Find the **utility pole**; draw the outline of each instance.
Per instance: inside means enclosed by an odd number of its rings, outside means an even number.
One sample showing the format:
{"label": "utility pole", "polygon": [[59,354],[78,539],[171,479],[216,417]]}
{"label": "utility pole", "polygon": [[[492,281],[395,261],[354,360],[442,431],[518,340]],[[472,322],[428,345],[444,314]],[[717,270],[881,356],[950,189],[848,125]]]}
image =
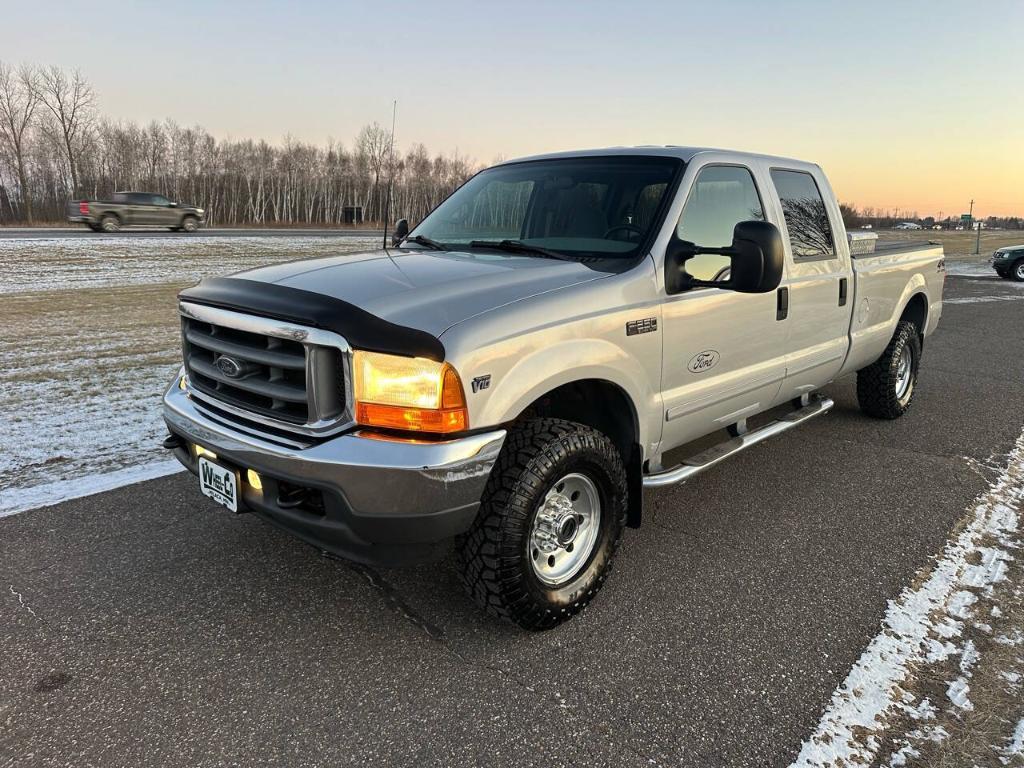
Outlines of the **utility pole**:
{"label": "utility pole", "polygon": [[980,242],[982,226],[980,221],[976,223],[977,232],[976,243],[976,247],[974,252],[975,256],[980,254]]}

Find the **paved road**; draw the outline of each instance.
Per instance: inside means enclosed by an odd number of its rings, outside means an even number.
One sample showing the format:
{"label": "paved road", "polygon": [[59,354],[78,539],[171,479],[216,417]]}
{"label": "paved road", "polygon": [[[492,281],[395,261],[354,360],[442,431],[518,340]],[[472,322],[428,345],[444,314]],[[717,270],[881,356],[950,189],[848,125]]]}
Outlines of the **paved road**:
{"label": "paved road", "polygon": [[74,239],[108,237],[127,238],[150,238],[241,237],[360,237],[382,235],[382,229],[352,229],[254,228],[202,229],[197,233],[172,232],[163,228],[141,227],[124,230],[115,234],[99,233],[92,232],[84,227],[70,228],[22,228],[0,227],[0,239]]}
{"label": "paved road", "polygon": [[948,305],[939,333],[928,342],[915,406],[903,420],[887,424],[858,414],[851,377],[827,388],[837,403],[834,413],[750,451],[684,486],[648,493],[646,525],[627,534],[614,576],[596,603],[577,620],[546,634],[528,635],[482,617],[462,596],[449,562],[411,570],[365,571],[321,556],[250,516],[230,516],[200,499],[191,476],[179,475],[0,520],[0,766],[439,765],[785,766],[814,728],[827,701],[874,634],[890,599],[941,549],[950,529],[988,481],[968,463],[1007,451],[1020,432],[1024,400],[1023,290],[995,280],[950,278],[949,298],[1005,298]]}

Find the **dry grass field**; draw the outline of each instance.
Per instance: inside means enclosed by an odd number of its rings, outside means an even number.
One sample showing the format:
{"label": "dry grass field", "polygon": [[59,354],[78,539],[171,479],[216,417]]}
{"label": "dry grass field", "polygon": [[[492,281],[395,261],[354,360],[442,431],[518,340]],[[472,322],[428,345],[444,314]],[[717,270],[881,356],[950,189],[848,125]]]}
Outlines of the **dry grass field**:
{"label": "dry grass field", "polygon": [[948,259],[970,261],[976,260],[987,261],[998,248],[1010,245],[1024,245],[1024,231],[1010,230],[982,231],[979,254],[975,255],[977,233],[962,231],[906,230],[876,230],[880,241],[899,241],[904,242],[933,241],[941,243]]}
{"label": "dry grass field", "polygon": [[176,306],[176,292],[205,276],[222,275],[257,265],[366,249],[377,244],[377,238],[333,238],[129,239],[106,237],[84,240],[0,240],[0,261],[7,276],[0,288],[0,430],[5,450],[0,451],[0,513],[30,501],[33,493],[57,482],[67,486],[116,470],[146,467],[167,459],[159,445],[164,433],[160,412],[160,397],[179,365],[180,348]]}

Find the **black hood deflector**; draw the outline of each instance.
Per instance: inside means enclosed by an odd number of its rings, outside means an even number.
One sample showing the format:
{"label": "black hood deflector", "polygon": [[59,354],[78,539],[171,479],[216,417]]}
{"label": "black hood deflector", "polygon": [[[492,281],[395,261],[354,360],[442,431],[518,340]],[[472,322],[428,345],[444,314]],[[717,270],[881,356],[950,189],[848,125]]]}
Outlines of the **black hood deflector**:
{"label": "black hood deflector", "polygon": [[313,292],[270,283],[239,278],[205,278],[198,284],[179,293],[179,300],[306,325],[337,333],[344,337],[353,348],[396,355],[422,357],[438,361],[444,361],[445,350],[440,340],[425,331],[396,324],[380,318],[348,302]]}

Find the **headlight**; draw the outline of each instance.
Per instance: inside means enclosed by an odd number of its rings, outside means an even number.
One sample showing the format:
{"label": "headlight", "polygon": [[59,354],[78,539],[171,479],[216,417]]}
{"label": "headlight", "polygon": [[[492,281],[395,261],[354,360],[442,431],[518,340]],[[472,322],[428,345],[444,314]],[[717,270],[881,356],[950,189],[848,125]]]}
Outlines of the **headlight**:
{"label": "headlight", "polygon": [[422,358],[410,358],[356,350],[353,355],[355,415],[356,421],[361,425],[434,433],[446,433],[462,431],[468,428],[468,413],[461,381],[451,365]]}

